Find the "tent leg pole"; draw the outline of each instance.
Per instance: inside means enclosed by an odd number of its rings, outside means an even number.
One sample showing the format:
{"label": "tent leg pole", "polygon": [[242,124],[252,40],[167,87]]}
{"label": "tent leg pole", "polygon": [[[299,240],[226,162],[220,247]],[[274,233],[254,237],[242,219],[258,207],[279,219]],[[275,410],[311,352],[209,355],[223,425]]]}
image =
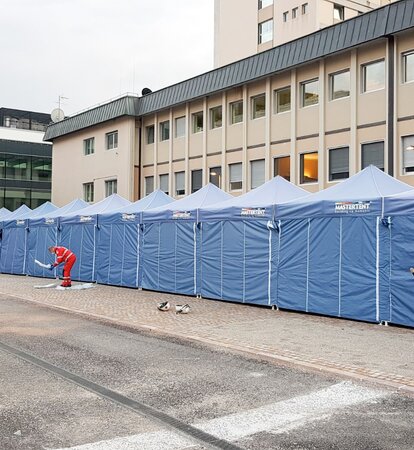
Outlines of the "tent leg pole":
{"label": "tent leg pole", "polygon": [[142,291],[142,287],[138,287],[138,290],[141,291]]}

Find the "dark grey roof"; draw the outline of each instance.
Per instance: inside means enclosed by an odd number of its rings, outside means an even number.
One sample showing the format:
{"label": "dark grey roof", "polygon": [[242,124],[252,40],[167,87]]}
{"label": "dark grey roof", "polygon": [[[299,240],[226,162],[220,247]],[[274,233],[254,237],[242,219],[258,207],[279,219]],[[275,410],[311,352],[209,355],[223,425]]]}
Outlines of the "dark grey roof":
{"label": "dark grey roof", "polygon": [[44,141],[50,141],[57,137],[85,128],[122,116],[138,116],[138,97],[128,96],[123,97],[91,109],[76,115],[50,125],[47,129],[45,134]]}
{"label": "dark grey roof", "polygon": [[[152,113],[179,104],[209,95],[229,88],[247,83],[335,53],[340,52],[389,35],[397,33],[414,26],[414,0],[402,0],[361,15],[354,18],[323,29],[301,38],[239,61],[203,74],[152,93],[138,99],[134,103],[136,115],[140,116]],[[52,140],[56,137],[120,116],[122,112],[112,109],[112,105],[123,100],[121,99],[49,126],[45,136],[45,140]],[[101,108],[105,108],[106,115],[101,113]],[[99,120],[102,115],[103,119]]]}

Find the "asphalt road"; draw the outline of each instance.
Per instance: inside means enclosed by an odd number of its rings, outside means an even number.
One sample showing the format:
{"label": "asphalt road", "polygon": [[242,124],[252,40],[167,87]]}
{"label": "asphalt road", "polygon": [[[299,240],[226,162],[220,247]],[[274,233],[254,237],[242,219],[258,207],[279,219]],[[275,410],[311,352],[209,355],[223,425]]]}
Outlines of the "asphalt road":
{"label": "asphalt road", "polygon": [[213,448],[272,449],[360,449],[408,450],[414,448],[414,398],[387,390],[272,364],[172,339],[158,338],[148,334],[130,331],[5,297],[0,297],[0,449],[50,449],[75,448],[84,450],[127,449],[160,450]]}

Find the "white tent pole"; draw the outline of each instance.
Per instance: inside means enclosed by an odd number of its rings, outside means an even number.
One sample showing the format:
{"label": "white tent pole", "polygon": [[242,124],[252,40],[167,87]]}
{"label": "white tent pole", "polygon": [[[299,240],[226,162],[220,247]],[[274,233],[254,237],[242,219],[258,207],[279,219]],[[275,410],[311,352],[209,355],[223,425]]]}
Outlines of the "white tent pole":
{"label": "white tent pole", "polygon": [[272,230],[269,226],[268,230],[269,232],[268,246],[269,244],[268,263],[268,305],[272,304],[271,303],[271,267],[272,247]]}
{"label": "white tent pole", "polygon": [[379,321],[379,227],[380,219],[378,216],[376,219],[376,319],[378,323]]}
{"label": "white tent pole", "polygon": [[310,219],[308,219],[307,241],[307,260],[306,279],[306,312],[308,312],[308,307],[309,279],[309,267],[310,239]]}
{"label": "white tent pole", "polygon": [[338,316],[341,317],[341,293],[342,273],[342,234],[343,230],[342,225],[343,225],[342,221],[342,217],[340,217],[340,226],[339,247],[340,245],[339,252],[339,263],[338,284]]}

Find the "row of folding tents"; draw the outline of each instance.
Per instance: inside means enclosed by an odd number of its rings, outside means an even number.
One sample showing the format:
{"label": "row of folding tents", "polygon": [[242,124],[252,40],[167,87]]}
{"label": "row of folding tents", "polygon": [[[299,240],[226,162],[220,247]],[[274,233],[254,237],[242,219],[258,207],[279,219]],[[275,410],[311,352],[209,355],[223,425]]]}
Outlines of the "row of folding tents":
{"label": "row of folding tents", "polygon": [[[414,245],[410,241],[414,226],[414,189],[371,166],[351,178],[323,191],[310,195],[279,176],[241,197],[233,197],[210,184],[193,194],[175,202],[159,190],[134,204],[115,195],[87,208],[78,201],[58,210],[51,204],[23,214],[23,218],[5,216],[3,220],[0,262],[0,272],[50,276],[50,272],[34,264],[35,259],[48,263],[47,247],[57,243],[68,247],[77,254],[78,259],[73,271],[73,279],[199,296],[209,298],[265,305],[374,322],[390,322],[414,327],[413,277],[408,269],[414,262]],[[46,207],[54,210],[45,213]]]}

